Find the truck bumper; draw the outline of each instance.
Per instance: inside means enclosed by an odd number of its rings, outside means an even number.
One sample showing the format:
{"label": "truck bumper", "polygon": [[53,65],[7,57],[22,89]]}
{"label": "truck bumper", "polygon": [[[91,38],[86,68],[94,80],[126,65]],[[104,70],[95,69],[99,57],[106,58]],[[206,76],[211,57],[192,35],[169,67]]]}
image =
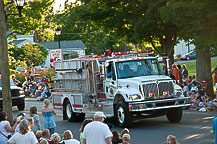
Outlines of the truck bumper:
{"label": "truck bumper", "polygon": [[185,98],[175,98],[169,99],[153,100],[149,101],[135,102],[136,101],[132,102],[129,102],[129,111],[135,112],[138,111],[149,111],[154,110],[165,109],[181,107],[187,107],[191,105],[190,103],[189,105],[189,99],[191,98],[187,97],[183,97]]}
{"label": "truck bumper", "polygon": [[[12,101],[12,106],[16,106],[24,103],[25,101],[25,95],[21,95],[17,97],[11,97]],[[3,99],[1,97],[0,100],[0,106],[2,106]]]}

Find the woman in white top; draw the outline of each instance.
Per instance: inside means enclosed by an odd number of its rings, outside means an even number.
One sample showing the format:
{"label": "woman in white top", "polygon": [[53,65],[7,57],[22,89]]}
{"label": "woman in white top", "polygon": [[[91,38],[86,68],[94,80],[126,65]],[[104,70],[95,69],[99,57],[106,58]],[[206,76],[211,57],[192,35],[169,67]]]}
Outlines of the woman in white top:
{"label": "woman in white top", "polygon": [[8,141],[7,144],[34,144],[38,143],[38,141],[35,136],[33,132],[30,131],[30,123],[25,119],[21,120],[21,121],[19,125],[19,132],[14,134]]}
{"label": "woman in white top", "polygon": [[66,130],[63,135],[63,142],[66,144],[80,144],[80,142],[78,140],[74,139],[73,138],[72,132],[70,130]]}
{"label": "woman in white top", "polygon": [[3,111],[0,111],[0,144],[5,144],[8,140],[8,136],[11,135],[11,132],[15,132],[14,131],[16,127],[19,122],[18,120],[13,127],[11,127],[9,121],[7,121],[7,113]]}

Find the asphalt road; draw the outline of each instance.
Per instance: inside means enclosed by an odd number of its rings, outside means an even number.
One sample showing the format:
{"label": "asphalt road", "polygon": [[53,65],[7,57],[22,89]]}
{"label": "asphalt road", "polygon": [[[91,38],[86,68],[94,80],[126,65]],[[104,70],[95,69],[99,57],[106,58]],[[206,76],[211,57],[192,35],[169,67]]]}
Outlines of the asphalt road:
{"label": "asphalt road", "polygon": [[[131,139],[131,144],[163,144],[164,141],[166,141],[166,137],[170,134],[175,135],[177,139],[180,144],[214,144],[214,138],[212,132],[212,120],[217,114],[217,112],[202,112],[185,110],[183,116],[181,123],[169,123],[166,117],[164,116],[161,117],[142,120],[136,120],[133,125],[130,129]],[[56,110],[57,114],[55,117],[56,124],[57,124],[56,130],[61,136],[66,129],[71,130],[75,138],[79,140],[79,129],[81,125],[81,122],[70,122],[62,120],[62,113],[60,110]],[[41,124],[43,125],[41,110],[43,106],[43,102],[34,101],[28,100],[26,103],[25,113],[29,110],[30,106],[35,105],[38,109],[38,113],[41,120]],[[19,112],[16,107],[13,107],[14,115],[15,117]],[[120,131],[121,132],[122,129],[116,126],[112,129]],[[112,122],[112,120],[109,121]]]}

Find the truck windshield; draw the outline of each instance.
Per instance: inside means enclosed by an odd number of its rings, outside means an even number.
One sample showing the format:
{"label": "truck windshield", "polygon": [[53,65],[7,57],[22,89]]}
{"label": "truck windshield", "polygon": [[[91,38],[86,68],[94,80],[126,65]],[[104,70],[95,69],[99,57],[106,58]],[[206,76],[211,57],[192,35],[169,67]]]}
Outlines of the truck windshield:
{"label": "truck windshield", "polygon": [[116,66],[117,74],[119,79],[133,77],[143,76],[154,75],[160,75],[162,74],[161,69],[156,59],[138,59],[140,60],[136,60],[124,61],[116,62]]}
{"label": "truck windshield", "polygon": [[[17,85],[13,82],[14,81],[10,79],[10,86],[15,86]],[[0,87],[2,87],[1,78],[0,80]]]}

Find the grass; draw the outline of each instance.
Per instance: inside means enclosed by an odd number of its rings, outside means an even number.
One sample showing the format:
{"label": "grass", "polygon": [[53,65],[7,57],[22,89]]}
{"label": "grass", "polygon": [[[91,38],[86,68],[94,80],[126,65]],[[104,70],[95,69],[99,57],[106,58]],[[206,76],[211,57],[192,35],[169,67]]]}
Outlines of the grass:
{"label": "grass", "polygon": [[[195,75],[196,77],[196,61],[192,62],[187,62],[187,61],[184,63],[176,63],[180,65],[185,64],[187,67],[189,74],[190,75]],[[212,61],[211,59],[211,73],[212,71],[216,66],[217,62],[217,59],[213,59]]]}

